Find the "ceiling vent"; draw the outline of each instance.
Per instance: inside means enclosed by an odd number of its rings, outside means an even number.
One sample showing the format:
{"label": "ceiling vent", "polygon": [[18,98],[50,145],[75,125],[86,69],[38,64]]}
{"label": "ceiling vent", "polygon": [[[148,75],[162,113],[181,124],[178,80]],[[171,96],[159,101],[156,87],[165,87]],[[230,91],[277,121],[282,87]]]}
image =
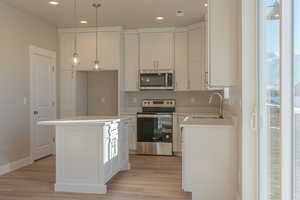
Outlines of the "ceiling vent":
{"label": "ceiling vent", "polygon": [[176,16],[184,16],[184,10],[176,10]]}

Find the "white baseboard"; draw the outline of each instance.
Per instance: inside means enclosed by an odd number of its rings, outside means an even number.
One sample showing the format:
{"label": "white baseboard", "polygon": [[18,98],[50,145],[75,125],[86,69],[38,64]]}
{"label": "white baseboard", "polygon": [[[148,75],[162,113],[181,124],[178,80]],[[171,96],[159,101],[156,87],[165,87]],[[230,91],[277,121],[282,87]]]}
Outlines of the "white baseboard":
{"label": "white baseboard", "polygon": [[15,170],[19,169],[28,165],[32,164],[33,162],[31,158],[32,157],[28,157],[21,159],[7,164],[5,165],[0,166],[0,176],[11,172]]}
{"label": "white baseboard", "polygon": [[107,192],[107,186],[105,185],[95,184],[72,184],[60,183],[56,183],[55,186],[55,192],[65,192],[78,193],[95,194],[106,194]]}

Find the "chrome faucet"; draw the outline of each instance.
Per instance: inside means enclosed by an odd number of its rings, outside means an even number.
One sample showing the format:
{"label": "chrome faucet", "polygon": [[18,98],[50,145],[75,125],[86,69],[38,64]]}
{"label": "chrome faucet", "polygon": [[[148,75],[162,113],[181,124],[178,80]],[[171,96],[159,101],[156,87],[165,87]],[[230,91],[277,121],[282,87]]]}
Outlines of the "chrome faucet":
{"label": "chrome faucet", "polygon": [[219,118],[224,119],[224,112],[223,108],[224,98],[222,94],[218,92],[216,92],[212,94],[209,98],[209,104],[211,104],[214,96],[218,96],[220,98],[219,109]]}

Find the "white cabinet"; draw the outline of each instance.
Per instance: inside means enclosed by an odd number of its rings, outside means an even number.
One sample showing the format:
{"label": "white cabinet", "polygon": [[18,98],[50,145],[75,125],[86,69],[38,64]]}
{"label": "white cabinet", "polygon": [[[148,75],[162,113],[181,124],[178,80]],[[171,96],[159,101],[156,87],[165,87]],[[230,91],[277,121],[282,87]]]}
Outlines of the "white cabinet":
{"label": "white cabinet", "polygon": [[154,32],[144,32],[140,34],[140,68],[144,70],[161,69],[173,69],[173,62],[174,44],[174,40],[173,33],[171,32],[164,32],[160,33]]}
{"label": "white cabinet", "polygon": [[185,31],[175,33],[175,59],[176,91],[197,91],[204,90],[208,88],[206,83],[207,69],[207,50],[206,46],[207,40],[206,33],[205,22],[201,22],[194,25],[189,26]]}
{"label": "white cabinet", "polygon": [[88,71],[93,70],[94,64],[94,62],[96,58],[96,34],[92,32],[86,32],[82,33],[79,33],[78,36],[78,40],[77,44],[79,57],[80,60],[79,64],[76,68],[77,70],[81,70]]}
{"label": "white cabinet", "polygon": [[121,32],[109,32],[104,31],[98,33],[98,39],[99,55],[100,67],[104,70],[120,69],[121,57]]}
{"label": "white cabinet", "polygon": [[74,80],[75,74],[73,71],[69,70],[63,70],[65,71],[60,71],[59,78],[60,85],[59,92],[60,96],[59,94],[60,101],[59,99],[59,117],[62,118],[72,117],[76,115],[75,102],[76,97],[75,96],[75,82]]}
{"label": "white cabinet", "polygon": [[129,117],[128,130],[129,147],[130,150],[134,151],[136,150],[137,140],[137,124],[136,115],[133,115]]}
{"label": "white cabinet", "polygon": [[238,11],[238,4],[237,0],[209,0],[208,13],[208,29],[209,41],[208,45],[209,55],[209,82],[210,86],[218,86],[227,87],[235,85],[237,76],[238,68],[238,55],[239,57],[238,48],[239,38],[238,19],[239,19],[237,11]]}
{"label": "white cabinet", "polygon": [[183,127],[183,131],[182,174],[183,174],[182,181],[182,186],[184,191],[192,192],[192,199],[218,199],[231,200],[236,198],[236,192],[238,191],[237,180],[237,138],[235,132],[234,126],[230,125],[204,125],[192,126],[187,125]]}
{"label": "white cabinet", "polygon": [[187,114],[175,114],[173,120],[173,151],[178,153],[182,152],[182,133],[180,125],[184,120],[184,119],[190,115]]}
{"label": "white cabinet", "polygon": [[64,118],[78,116],[82,116],[87,115],[87,97],[86,93],[87,89],[87,74],[84,72],[75,71],[67,70],[61,70],[59,76],[60,87],[59,90],[59,116],[60,118]]}
{"label": "white cabinet", "polygon": [[185,32],[179,32],[175,33],[175,64],[174,62],[175,68],[175,72],[176,90],[178,91],[182,91],[187,90],[188,86],[188,35],[187,31],[183,31]]}
{"label": "white cabinet", "polygon": [[[100,67],[104,70],[116,70],[120,68],[121,64],[121,35],[121,31],[98,31],[98,58],[100,62]],[[79,32],[77,39],[77,46],[79,57],[79,63],[77,67],[76,65],[76,70],[83,71],[92,71],[94,66],[94,62],[96,59],[96,33],[92,31],[85,32]],[[74,37],[75,33],[67,32],[60,32],[60,63],[61,69],[71,69],[72,65],[72,56],[74,52]]]}
{"label": "white cabinet", "polygon": [[137,121],[136,114],[121,114],[122,117],[128,118],[128,141],[129,151],[130,149],[133,153],[136,149],[137,143]]}
{"label": "white cabinet", "polygon": [[73,56],[74,50],[74,33],[61,33],[59,36],[60,55],[59,61],[61,70],[71,70],[73,65],[72,54]]}
{"label": "white cabinet", "polygon": [[206,67],[205,66],[205,31],[204,22],[201,22],[198,27],[194,28],[191,30],[189,30],[189,51],[188,49],[189,55],[189,61],[188,78],[189,76],[188,84],[188,88],[191,90],[202,90],[204,87],[204,79]]}
{"label": "white cabinet", "polygon": [[125,91],[138,91],[138,84],[139,56],[139,37],[138,33],[125,33],[125,46],[124,50],[125,64],[125,72],[124,77],[125,83]]}

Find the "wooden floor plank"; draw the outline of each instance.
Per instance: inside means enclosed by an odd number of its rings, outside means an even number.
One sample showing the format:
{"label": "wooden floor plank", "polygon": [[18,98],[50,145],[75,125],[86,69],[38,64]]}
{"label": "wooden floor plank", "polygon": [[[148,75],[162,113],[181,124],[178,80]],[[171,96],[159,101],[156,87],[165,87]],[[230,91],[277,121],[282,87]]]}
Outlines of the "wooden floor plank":
{"label": "wooden floor plank", "polygon": [[50,157],[40,160],[29,166],[0,177],[0,200],[191,200],[191,194],[182,192],[181,187],[181,159],[177,157],[145,156],[131,156],[130,161],[132,169],[126,172],[121,172],[111,180],[108,186],[108,194],[104,195],[95,195],[71,193],[58,193],[54,192],[55,172],[55,161],[54,157]]}

